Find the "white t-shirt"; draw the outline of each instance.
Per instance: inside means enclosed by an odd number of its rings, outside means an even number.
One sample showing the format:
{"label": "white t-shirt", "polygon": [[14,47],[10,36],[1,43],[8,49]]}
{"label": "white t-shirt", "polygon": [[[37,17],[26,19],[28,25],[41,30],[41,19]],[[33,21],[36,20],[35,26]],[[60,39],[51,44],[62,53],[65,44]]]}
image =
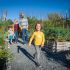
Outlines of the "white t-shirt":
{"label": "white t-shirt", "polygon": [[24,19],[20,19],[20,21],[19,26],[24,28],[28,29],[28,22],[27,18],[22,18]]}
{"label": "white t-shirt", "polygon": [[10,36],[14,36],[14,32],[12,30],[8,30],[8,38]]}

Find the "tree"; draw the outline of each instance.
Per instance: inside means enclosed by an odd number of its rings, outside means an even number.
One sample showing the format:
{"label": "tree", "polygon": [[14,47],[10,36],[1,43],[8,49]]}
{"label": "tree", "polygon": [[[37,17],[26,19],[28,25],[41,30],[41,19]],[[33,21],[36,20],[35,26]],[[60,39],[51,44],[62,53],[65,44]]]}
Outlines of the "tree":
{"label": "tree", "polygon": [[64,20],[63,16],[62,16],[57,13],[52,13],[48,14],[48,16],[49,21],[51,21],[52,25],[59,27],[57,26],[63,26],[64,24]]}
{"label": "tree", "polygon": [[30,30],[34,29],[34,27],[36,23],[36,22],[39,20],[34,17],[28,17],[29,29],[32,29]]}

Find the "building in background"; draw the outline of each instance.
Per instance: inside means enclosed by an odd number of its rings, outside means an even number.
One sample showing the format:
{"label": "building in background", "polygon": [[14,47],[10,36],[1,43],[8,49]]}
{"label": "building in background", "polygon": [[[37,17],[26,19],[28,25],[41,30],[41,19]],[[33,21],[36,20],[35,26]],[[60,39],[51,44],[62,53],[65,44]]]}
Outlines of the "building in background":
{"label": "building in background", "polygon": [[2,10],[2,16],[1,17],[2,21],[6,21],[7,19],[7,10]]}

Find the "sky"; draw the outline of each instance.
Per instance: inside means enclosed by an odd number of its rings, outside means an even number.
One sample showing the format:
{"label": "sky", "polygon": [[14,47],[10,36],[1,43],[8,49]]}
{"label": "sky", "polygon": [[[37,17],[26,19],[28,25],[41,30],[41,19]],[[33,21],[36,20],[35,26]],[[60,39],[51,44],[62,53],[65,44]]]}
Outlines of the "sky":
{"label": "sky", "polygon": [[16,18],[19,19],[19,12],[22,11],[23,11],[26,16],[30,16],[33,17],[34,16],[39,19],[46,19],[49,13],[53,13],[56,12],[62,14],[63,16],[70,7],[70,0],[0,0],[0,18],[2,14],[2,13],[3,10],[7,10],[8,13],[7,16],[8,19],[12,19],[12,20]]}

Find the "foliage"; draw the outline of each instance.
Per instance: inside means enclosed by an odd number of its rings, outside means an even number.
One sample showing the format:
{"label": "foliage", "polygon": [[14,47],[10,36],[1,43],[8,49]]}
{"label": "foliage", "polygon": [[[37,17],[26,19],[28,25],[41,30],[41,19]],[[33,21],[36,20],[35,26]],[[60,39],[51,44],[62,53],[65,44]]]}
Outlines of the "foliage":
{"label": "foliage", "polygon": [[0,39],[0,46],[4,46],[5,43],[2,37]]}
{"label": "foliage", "polygon": [[1,68],[2,70],[7,68],[7,64],[13,60],[13,55],[10,50],[6,49],[2,47],[0,47],[0,68],[1,66],[0,70]]}
{"label": "foliage", "polygon": [[7,35],[7,32],[8,26],[12,24],[13,23],[10,19],[6,21],[1,21],[0,19],[0,46],[4,46],[5,42],[4,43],[4,39]]}
{"label": "foliage", "polygon": [[64,27],[64,29],[60,27],[51,28],[47,27],[49,28],[44,28],[45,37],[48,38],[46,37],[51,38],[53,38],[58,40],[59,41],[66,41],[64,40],[69,41],[70,41],[70,28],[66,29]]}
{"label": "foliage", "polygon": [[56,26],[57,28],[57,26],[62,27],[64,26],[65,18],[64,20],[63,16],[57,13],[52,13],[48,14],[48,20],[51,21],[52,25]]}
{"label": "foliage", "polygon": [[8,19],[10,20],[4,21],[0,21],[0,27],[3,27],[4,30],[7,31],[9,25],[11,25],[13,23],[12,20]]}
{"label": "foliage", "polygon": [[6,48],[5,43],[5,38],[7,35],[7,29],[8,25],[12,24],[12,21],[11,20],[3,21],[0,20],[0,66],[4,66],[6,63],[7,62],[11,61],[13,59],[13,55],[10,50],[6,49],[5,46]]}
{"label": "foliage", "polygon": [[35,25],[38,20],[39,19],[37,19],[34,17],[28,17],[29,29],[28,30],[31,36],[32,34],[33,33],[35,29]]}
{"label": "foliage", "polygon": [[34,17],[30,18],[32,17],[28,17],[29,29],[34,29],[36,27],[34,27],[36,23],[38,20]]}
{"label": "foliage", "polygon": [[[69,25],[70,25],[69,21],[70,22],[70,19],[68,19],[68,21],[66,21],[66,19],[61,15],[57,13],[50,13],[50,14],[48,14],[48,19],[47,20],[43,20],[43,21],[42,20],[39,20],[34,17],[31,18],[31,17],[28,17],[28,20],[29,20],[29,26],[30,28],[29,29],[30,34],[34,31],[35,25],[37,21],[42,21],[43,22],[43,31],[45,33],[45,37],[47,39],[53,38],[59,41],[70,41],[70,26]],[[66,24],[68,25],[66,26]],[[67,24],[68,23],[68,24]]]}
{"label": "foliage", "polygon": [[0,46],[4,46],[5,45],[4,38],[4,29],[1,25],[0,30]]}
{"label": "foliage", "polygon": [[0,58],[8,58],[6,59],[11,58],[12,58],[12,56],[13,54],[8,50],[2,47],[0,47]]}

